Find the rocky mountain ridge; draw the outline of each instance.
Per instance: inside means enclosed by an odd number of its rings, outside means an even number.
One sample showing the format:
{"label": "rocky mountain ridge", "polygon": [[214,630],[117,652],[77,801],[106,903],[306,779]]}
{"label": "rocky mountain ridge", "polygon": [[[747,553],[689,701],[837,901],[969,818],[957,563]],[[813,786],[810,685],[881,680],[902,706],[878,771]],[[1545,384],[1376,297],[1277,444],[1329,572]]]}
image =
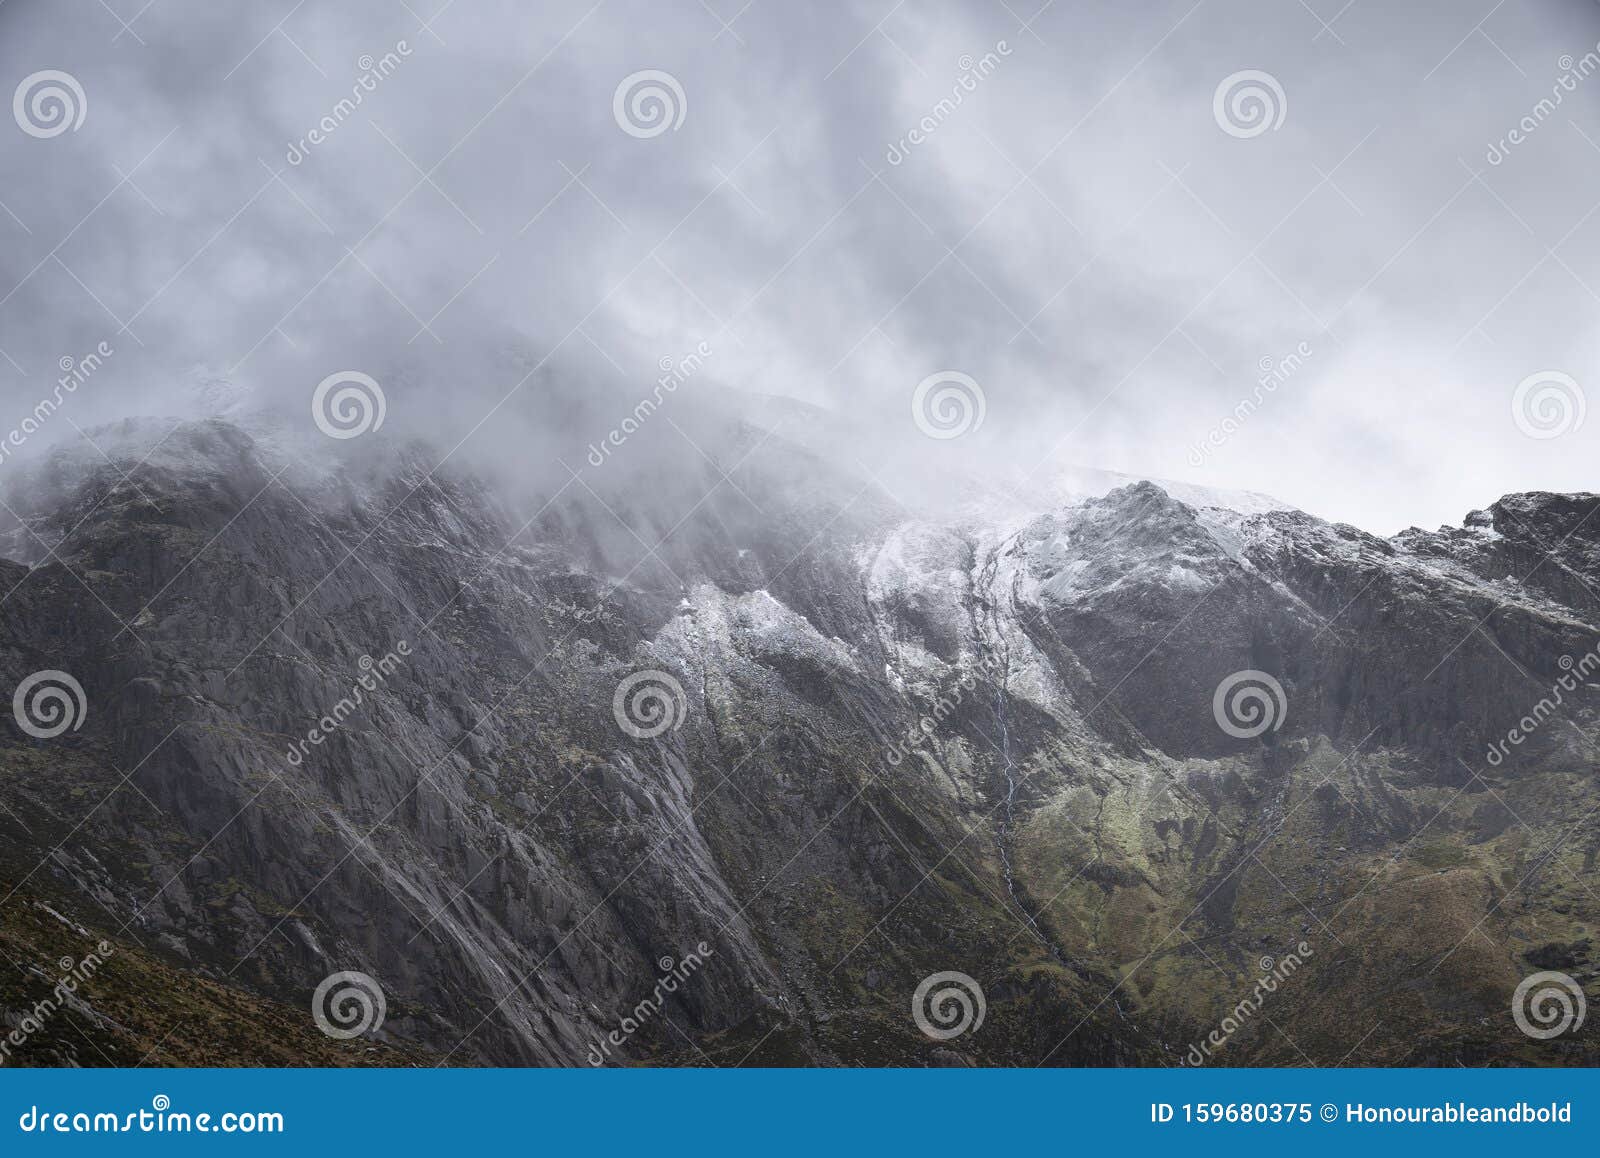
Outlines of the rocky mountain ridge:
{"label": "rocky mountain ridge", "polygon": [[[0,598],[0,687],[46,669],[71,673],[86,693],[82,727],[44,740],[8,721],[0,738],[1,929],[14,906],[43,902],[146,959],[263,1008],[301,1011],[329,973],[358,969],[380,983],[388,1005],[378,1044],[444,1064],[581,1064],[621,1026],[607,1062],[706,1064],[1179,1064],[1289,954],[1299,970],[1207,1060],[1213,1064],[1475,1064],[1596,1061],[1589,1029],[1542,1042],[1517,1031],[1510,992],[1538,966],[1594,984],[1597,690],[1583,661],[1600,641],[1600,495],[1511,494],[1455,527],[1382,539],[1293,510],[1192,506],[1146,481],[987,524],[911,511],[869,476],[751,423],[647,491],[591,471],[523,506],[456,468],[427,474],[423,455],[374,475],[295,463],[233,424],[211,420],[105,443],[111,460],[63,455],[7,487]],[[971,1032],[937,1041],[911,1015],[919,981],[952,970],[980,984],[987,1014]],[[694,955],[697,968],[655,1008],[640,1004]],[[1535,710],[1574,669],[1585,675],[1553,711]],[[173,985],[139,995],[159,1009]]]}

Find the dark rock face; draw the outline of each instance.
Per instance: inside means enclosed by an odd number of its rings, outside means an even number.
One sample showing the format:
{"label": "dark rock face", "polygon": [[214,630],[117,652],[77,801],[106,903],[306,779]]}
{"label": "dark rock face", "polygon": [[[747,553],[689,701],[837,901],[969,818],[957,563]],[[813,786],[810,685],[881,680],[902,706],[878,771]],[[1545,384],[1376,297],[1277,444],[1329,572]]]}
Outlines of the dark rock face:
{"label": "dark rock face", "polygon": [[[0,688],[53,668],[81,682],[88,709],[80,729],[40,740],[8,718],[0,735],[0,879],[10,899],[46,897],[101,935],[252,1000],[305,1009],[316,983],[338,969],[368,972],[386,993],[385,1042],[450,1063],[1177,1064],[1271,975],[1274,987],[1207,1058],[1222,1065],[1597,1061],[1591,1029],[1534,1041],[1509,1016],[1512,989],[1537,966],[1595,984],[1590,942],[1600,914],[1596,762],[1600,630],[1600,496],[1513,494],[1456,527],[1381,539],[1296,512],[1192,508],[1146,482],[1016,521],[920,521],[880,490],[767,433],[750,432],[725,463],[691,467],[670,515],[587,483],[516,515],[469,477],[410,466],[371,487],[294,466],[231,425],[177,426],[152,453],[52,465],[12,487],[0,606]],[[983,988],[983,1025],[947,1042],[920,1031],[910,1009],[919,981],[943,970],[964,973]],[[612,706],[620,685],[640,671],[661,696]]]}

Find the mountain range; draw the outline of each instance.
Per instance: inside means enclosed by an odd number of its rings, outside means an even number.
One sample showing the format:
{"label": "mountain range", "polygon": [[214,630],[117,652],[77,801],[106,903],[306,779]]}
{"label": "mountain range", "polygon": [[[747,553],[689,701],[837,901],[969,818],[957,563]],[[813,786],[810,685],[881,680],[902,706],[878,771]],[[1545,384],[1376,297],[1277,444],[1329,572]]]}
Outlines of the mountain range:
{"label": "mountain range", "polygon": [[[104,940],[112,951],[90,981],[14,1055],[21,1064],[1307,1065],[1594,1064],[1600,1055],[1590,1028],[1543,1040],[1520,1030],[1510,1008],[1519,982],[1542,969],[1600,981],[1595,668],[1600,659],[1600,495],[1504,495],[1455,526],[1379,537],[1258,496],[1075,470],[1030,487],[918,476],[835,452],[823,417],[767,402],[700,425],[681,409],[681,454],[553,473],[559,481],[519,490],[403,439],[329,459],[244,419],[125,421],[9,475],[0,498],[0,691],[63,672],[83,690],[58,735],[25,726],[20,700],[0,731],[0,1026],[20,1029],[67,959]],[[383,1020],[358,1037],[329,1036],[310,1009],[320,982],[344,971],[381,988]],[[938,975],[956,975],[967,1005],[916,1009]]]}

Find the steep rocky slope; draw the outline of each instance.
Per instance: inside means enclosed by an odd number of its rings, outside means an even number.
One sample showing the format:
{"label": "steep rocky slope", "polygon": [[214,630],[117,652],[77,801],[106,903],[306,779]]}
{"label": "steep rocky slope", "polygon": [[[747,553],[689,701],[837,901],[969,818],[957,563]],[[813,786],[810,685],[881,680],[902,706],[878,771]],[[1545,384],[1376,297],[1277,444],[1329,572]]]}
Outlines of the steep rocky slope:
{"label": "steep rocky slope", "polygon": [[[1456,527],[1381,539],[1292,510],[1190,506],[1148,481],[1001,519],[929,518],[856,471],[753,424],[647,485],[593,470],[514,509],[500,492],[418,454],[375,476],[311,467],[228,423],[204,422],[96,433],[113,460],[64,454],[7,488],[0,597],[0,688],[47,668],[72,674],[86,692],[81,728],[39,739],[8,719],[0,735],[0,934],[16,971],[70,952],[22,916],[42,910],[122,948],[139,1007],[179,1013],[199,993],[288,1016],[330,972],[361,969],[383,986],[382,1061],[577,1065],[631,1016],[607,1061],[697,1064],[1176,1064],[1290,954],[1300,966],[1215,1054],[1218,1064],[1550,1063],[1600,1060],[1590,1027],[1544,1042],[1520,1034],[1508,1011],[1518,981],[1544,967],[1596,984],[1596,688],[1582,685],[1510,746],[1503,740],[1600,641],[1600,496],[1513,494]],[[946,1042],[922,1033],[910,1013],[918,982],[942,970],[970,975],[986,997],[983,1024]],[[1283,689],[1261,729],[1213,696],[1236,672],[1266,672]],[[372,1060],[232,1036],[219,1048],[231,1062]],[[660,977],[697,962],[657,1012],[635,1016]],[[663,696],[613,705],[619,686],[641,671]],[[85,1016],[85,1039],[118,1032]]]}

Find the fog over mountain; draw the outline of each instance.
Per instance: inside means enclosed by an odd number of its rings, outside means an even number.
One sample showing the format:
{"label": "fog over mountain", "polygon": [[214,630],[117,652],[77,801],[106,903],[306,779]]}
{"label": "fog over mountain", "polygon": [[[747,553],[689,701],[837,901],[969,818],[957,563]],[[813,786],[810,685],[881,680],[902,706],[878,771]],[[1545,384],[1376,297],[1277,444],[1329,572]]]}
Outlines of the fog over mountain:
{"label": "fog over mountain", "polygon": [[[986,393],[985,423],[969,437],[915,449],[979,473],[1077,466],[1271,493],[1305,509],[1381,532],[1450,522],[1501,492],[1588,486],[1595,427],[1535,441],[1511,420],[1516,384],[1543,370],[1592,379],[1600,230],[1589,193],[1600,170],[1600,94],[1580,67],[1600,36],[1592,3],[1509,3],[1481,13],[1452,4],[1047,4],[1037,12],[986,4],[677,5],[304,3],[242,8],[168,0],[119,12],[11,0],[0,11],[0,61],[8,78],[61,68],[81,82],[88,111],[79,129],[43,141],[14,133],[1,150],[0,389],[12,410],[26,414],[55,377],[55,364],[109,341],[117,354],[70,411],[80,428],[127,414],[205,414],[217,379],[305,416],[313,387],[333,370],[360,369],[384,382],[391,426],[426,433],[475,461],[499,461],[529,438],[574,461],[623,416],[583,429],[541,399],[546,381],[632,403],[650,391],[661,361],[710,345],[696,384],[798,398],[835,410],[867,460],[888,440],[922,441],[907,418],[915,384],[937,370],[966,372]],[[683,88],[682,123],[647,139],[619,130],[612,99],[622,78],[647,68],[668,72]],[[1283,90],[1282,123],[1253,137],[1220,131],[1212,97],[1223,78],[1250,68],[1271,74]],[[1300,364],[1221,445],[1195,452],[1286,358]]]}

